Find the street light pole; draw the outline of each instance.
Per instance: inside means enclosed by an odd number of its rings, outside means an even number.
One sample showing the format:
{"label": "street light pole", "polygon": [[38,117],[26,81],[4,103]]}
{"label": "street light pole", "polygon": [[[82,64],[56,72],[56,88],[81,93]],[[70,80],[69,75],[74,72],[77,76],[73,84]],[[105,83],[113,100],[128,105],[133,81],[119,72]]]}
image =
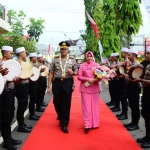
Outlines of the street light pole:
{"label": "street light pole", "polygon": [[70,39],[71,42],[74,43],[66,34],[62,32],[68,39]]}

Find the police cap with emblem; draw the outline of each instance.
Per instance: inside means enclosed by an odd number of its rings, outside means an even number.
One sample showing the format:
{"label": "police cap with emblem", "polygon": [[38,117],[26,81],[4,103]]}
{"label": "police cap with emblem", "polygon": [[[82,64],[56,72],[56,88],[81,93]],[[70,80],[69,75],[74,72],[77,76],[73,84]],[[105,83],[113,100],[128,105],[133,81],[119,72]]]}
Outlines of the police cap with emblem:
{"label": "police cap with emblem", "polygon": [[63,41],[59,43],[60,48],[62,49],[66,49],[71,46],[70,45],[68,42],[64,41]]}

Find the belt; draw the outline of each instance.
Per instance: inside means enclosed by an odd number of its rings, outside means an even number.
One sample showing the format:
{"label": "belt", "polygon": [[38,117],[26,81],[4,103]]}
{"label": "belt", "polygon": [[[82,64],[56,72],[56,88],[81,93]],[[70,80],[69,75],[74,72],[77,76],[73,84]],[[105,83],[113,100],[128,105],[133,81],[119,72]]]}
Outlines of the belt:
{"label": "belt", "polygon": [[71,78],[55,78],[55,80],[63,81],[73,79]]}
{"label": "belt", "polygon": [[48,77],[46,77],[40,76],[39,79],[44,79]]}

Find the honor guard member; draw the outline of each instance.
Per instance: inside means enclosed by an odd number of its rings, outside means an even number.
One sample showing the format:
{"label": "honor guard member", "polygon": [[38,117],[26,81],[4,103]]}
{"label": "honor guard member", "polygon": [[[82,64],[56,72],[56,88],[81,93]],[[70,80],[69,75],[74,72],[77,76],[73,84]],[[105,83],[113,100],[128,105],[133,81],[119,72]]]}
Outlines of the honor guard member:
{"label": "honor guard member", "polygon": [[[52,85],[52,89],[54,96],[54,106],[60,120],[60,122],[61,128],[64,133],[68,133],[69,132],[67,128],[70,118],[70,114],[71,100],[72,94],[73,80],[73,76],[77,75],[78,69],[77,63],[76,62],[73,58],[69,57],[68,50],[70,44],[64,41],[63,41],[59,43],[60,49],[60,55],[54,58],[51,64],[50,73],[48,81],[48,94],[52,93],[51,92],[51,83]],[[53,84],[52,82],[53,79]]]}
{"label": "honor guard member", "polygon": [[[47,78],[46,76],[42,76],[40,73],[40,76],[37,82],[37,111],[43,112],[44,110],[42,107],[42,106],[47,107],[45,106],[49,105],[44,102],[44,98],[47,86]],[[43,65],[47,67],[44,63],[44,59],[42,54],[38,54],[37,57],[38,63],[38,67],[43,66]],[[45,70],[46,69],[42,70],[45,71]]]}
{"label": "honor guard member", "polygon": [[[3,69],[1,66],[2,64],[1,60],[0,62],[0,73],[3,77],[4,76],[8,74],[8,68]],[[1,130],[1,94],[0,96],[0,132]]]}
{"label": "honor guard member", "polygon": [[[10,150],[16,150],[17,148],[17,147],[13,145],[18,145],[22,143],[22,141],[20,140],[14,140],[11,135],[11,123],[13,119],[14,115],[14,110],[15,106],[14,105],[15,93],[15,89],[14,82],[18,81],[19,79],[17,78],[13,78],[15,79],[11,82],[6,81],[5,86],[3,92],[1,96],[1,131],[4,142],[3,148]],[[13,58],[13,48],[9,46],[3,46],[2,48],[2,52],[3,58],[2,63],[8,60]]]}
{"label": "honor guard member", "polygon": [[[28,97],[29,83],[29,79],[20,79],[20,82],[15,84],[16,90],[16,94],[15,94],[18,101],[17,116],[17,120],[19,127],[18,125],[18,130],[16,131],[26,133],[32,132],[31,131],[32,126],[30,125],[25,124],[24,119],[25,121],[24,116],[24,112],[26,111],[28,104]],[[24,47],[21,47],[16,49],[16,53],[18,57],[17,61],[21,64],[20,65],[25,61],[26,57],[26,51]]]}
{"label": "honor guard member", "polygon": [[[129,104],[129,106],[131,109],[131,116],[132,120],[131,123],[123,125],[127,128],[127,130],[131,131],[140,129],[139,128],[138,123],[139,123],[140,115],[140,109],[139,104],[140,96],[141,88],[139,83],[131,82],[133,81],[128,78],[127,79],[127,96]],[[128,54],[128,58],[131,63],[132,66],[135,65],[139,64],[137,60],[138,52],[136,49],[129,49]]]}
{"label": "honor guard member", "polygon": [[[127,95],[127,83],[124,75],[120,76],[118,76],[119,92],[118,90],[119,94],[119,98],[121,102],[122,108],[122,110],[121,114],[118,114],[116,115],[120,121],[121,120],[128,119],[127,112],[128,112],[128,108]],[[121,50],[121,56],[123,59],[123,60],[122,64],[126,63],[125,62],[128,58],[128,48],[124,48],[124,46]]]}
{"label": "honor guard member", "polygon": [[[35,107],[37,100],[37,81],[32,81],[30,78],[29,80],[29,100],[30,98],[29,103],[29,119],[32,120],[39,120],[40,116],[35,114]],[[31,53],[29,54],[30,62],[30,63],[32,67],[37,67],[38,69],[38,65],[36,64],[37,62],[37,54],[35,53]]]}
{"label": "honor guard member", "polygon": [[142,101],[142,108],[141,112],[142,116],[144,119],[145,123],[146,135],[142,138],[138,138],[137,141],[138,143],[142,143],[141,146],[143,148],[150,148],[150,49],[149,47],[148,50],[146,52],[146,61],[149,62],[149,63],[146,67],[145,70],[145,74],[143,79],[136,79],[136,82],[141,82],[143,87],[143,93],[141,101]]}
{"label": "honor guard member", "polygon": [[[106,103],[107,106],[114,106],[115,104],[115,98],[113,94],[113,80],[111,79],[108,81],[109,83],[108,87],[109,86],[110,99],[111,98],[110,102]],[[111,55],[110,54],[109,61],[109,66],[107,67],[111,67],[114,63],[114,62]]]}
{"label": "honor guard member", "polygon": [[[120,111],[120,103],[118,91],[119,89],[119,85],[117,76],[115,76],[112,80],[112,91],[115,103],[115,106],[111,108],[110,109],[114,112]],[[112,61],[113,59],[114,63],[111,67],[111,69],[116,68],[117,68],[117,67],[119,64],[119,54],[118,53],[114,53],[110,56],[112,56]]]}

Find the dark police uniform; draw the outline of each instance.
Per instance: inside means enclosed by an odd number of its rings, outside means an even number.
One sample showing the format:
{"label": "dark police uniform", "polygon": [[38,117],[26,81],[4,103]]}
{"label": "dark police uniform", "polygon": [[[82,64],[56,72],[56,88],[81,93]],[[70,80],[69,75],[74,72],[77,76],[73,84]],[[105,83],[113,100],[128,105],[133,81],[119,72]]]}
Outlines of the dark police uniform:
{"label": "dark police uniform", "polygon": [[[47,86],[47,77],[42,76],[40,75],[39,79],[37,81],[37,110],[40,110],[43,102],[44,100],[44,98]],[[45,65],[41,63],[39,63],[38,66],[39,68],[41,65]]]}
{"label": "dark police uniform", "polygon": [[[138,125],[140,117],[140,110],[139,103],[140,95],[139,95],[141,91],[140,83],[130,82],[131,81],[127,82],[127,94],[129,105],[129,106],[131,109],[131,114],[132,122],[131,122],[129,127],[126,128],[131,131],[137,129],[139,129]],[[131,64],[134,65],[139,64],[137,63],[139,62],[135,61]]]}
{"label": "dark police uniform", "polygon": [[6,82],[3,92],[1,96],[1,130],[2,136],[4,140],[4,143],[9,144],[11,136],[11,123],[13,119],[14,115],[14,108],[15,110],[14,103],[15,93],[14,82]]}
{"label": "dark police uniform", "polygon": [[[117,77],[118,76],[114,77],[115,78],[111,79],[112,84],[111,82],[112,86],[112,93],[115,104],[116,105],[112,108],[110,109],[114,112],[120,111],[120,105],[119,92],[118,94],[119,88],[119,81]],[[114,65],[119,65],[119,61],[117,62],[115,62]]]}
{"label": "dark police uniform", "polygon": [[[59,56],[54,58],[51,64],[50,70],[53,71],[54,71],[54,78],[52,84],[52,91],[54,95],[54,99],[53,100],[54,106],[60,120],[60,123],[62,127],[67,127],[69,123],[70,115],[71,98],[72,94],[73,78],[73,77],[68,74],[68,69],[72,69],[75,72],[77,72],[78,68],[76,61],[72,58],[70,56],[66,62],[65,75],[64,79],[63,77],[62,79],[62,71],[60,67],[60,63]],[[65,62],[65,61],[62,60],[62,66],[64,66]]]}
{"label": "dark police uniform", "polygon": [[[29,103],[29,110],[30,116],[29,114],[29,119],[36,120],[38,120],[38,118],[33,116],[35,116],[35,105],[37,101],[37,81],[33,81],[29,79],[29,100],[30,98]],[[30,63],[32,67],[37,67],[37,65],[36,65],[31,62]]]}
{"label": "dark police uniform", "polygon": [[[118,83],[119,89],[118,93],[119,91],[119,99],[121,102],[122,107],[122,111],[121,114],[117,115],[115,116],[117,116],[119,120],[123,120],[128,118],[127,115],[128,108],[127,93],[127,83],[125,78],[118,78]],[[124,62],[127,60],[122,61]]]}
{"label": "dark police uniform", "polygon": [[[142,142],[147,142],[143,144],[145,145],[140,145],[144,148],[146,148],[150,147],[150,83],[148,84],[144,84],[144,82],[141,84],[143,85],[143,89],[142,102],[142,109],[141,113],[143,118],[144,118],[145,122],[146,134],[145,139],[143,139],[144,141]],[[150,64],[148,64],[146,68],[144,79],[146,80],[150,80]]]}
{"label": "dark police uniform", "polygon": [[[17,121],[19,126],[18,130],[19,132],[20,128],[24,129],[25,127],[24,116],[24,112],[26,111],[28,104],[28,96],[29,84],[29,80],[24,80],[20,79],[20,82],[15,84],[16,92],[16,97],[18,101],[17,117]],[[24,132],[26,130],[25,128]],[[27,132],[29,132],[28,129]]]}

